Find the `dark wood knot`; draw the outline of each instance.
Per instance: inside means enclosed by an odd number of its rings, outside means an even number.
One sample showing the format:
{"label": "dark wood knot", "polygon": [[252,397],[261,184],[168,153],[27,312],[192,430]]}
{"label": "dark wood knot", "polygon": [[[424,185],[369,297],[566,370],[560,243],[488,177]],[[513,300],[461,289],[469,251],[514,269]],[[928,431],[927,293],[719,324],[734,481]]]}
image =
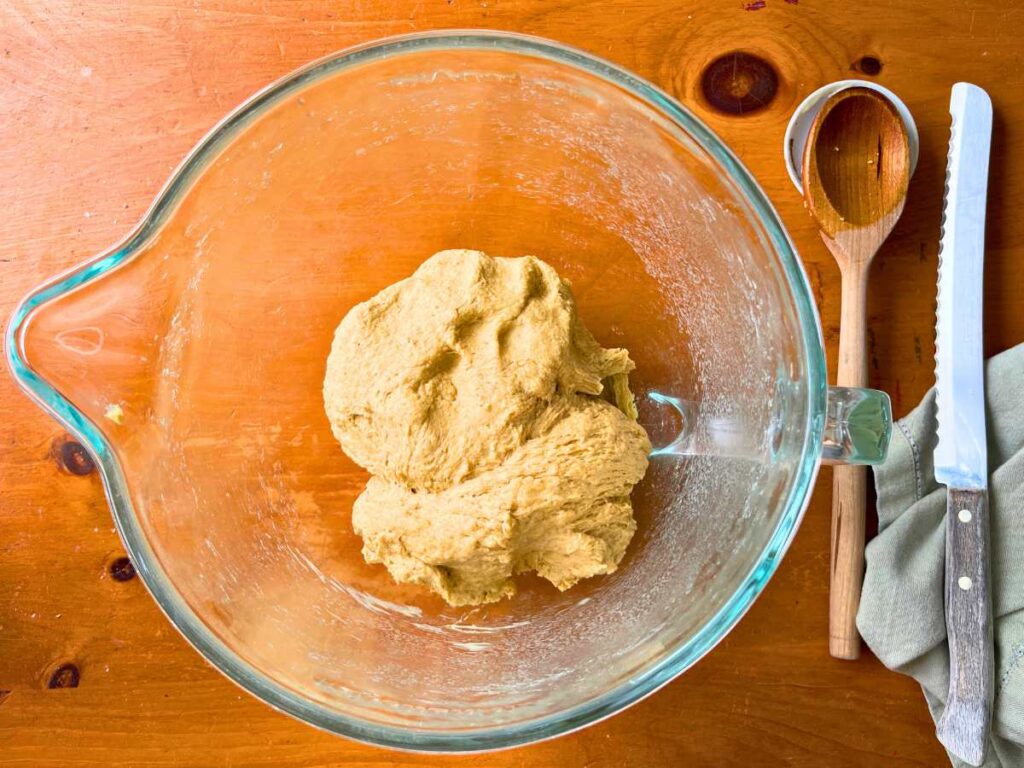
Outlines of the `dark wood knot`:
{"label": "dark wood knot", "polygon": [[111,562],[109,568],[109,573],[114,580],[120,582],[125,582],[134,578],[136,574],[135,568],[128,557],[119,557]]}
{"label": "dark wood knot", "polygon": [[734,51],[714,59],[703,72],[701,86],[704,97],[712,107],[726,114],[737,115],[753,113],[763,108],[773,100],[777,92],[779,83],[777,73],[770,63],[755,55],[741,51]]}
{"label": "dark wood knot", "polygon": [[84,476],[94,472],[95,465],[91,457],[81,444],[73,440],[66,440],[60,445],[59,455],[62,466],[73,475]]}
{"label": "dark wood knot", "polygon": [[881,71],[883,66],[881,60],[874,56],[863,56],[853,64],[853,69],[869,76],[877,76]]}
{"label": "dark wood knot", "polygon": [[52,689],[63,688],[74,688],[78,687],[80,680],[80,673],[78,667],[72,663],[65,663],[56,668],[51,675],[48,682],[48,688]]}

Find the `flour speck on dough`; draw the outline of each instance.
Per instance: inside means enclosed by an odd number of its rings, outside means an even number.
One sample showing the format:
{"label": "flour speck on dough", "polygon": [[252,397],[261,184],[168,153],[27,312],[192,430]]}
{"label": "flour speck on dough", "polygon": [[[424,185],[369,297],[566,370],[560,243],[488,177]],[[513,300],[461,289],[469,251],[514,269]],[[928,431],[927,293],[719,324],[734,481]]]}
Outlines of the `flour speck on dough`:
{"label": "flour speck on dough", "polygon": [[[353,507],[353,526],[363,540],[363,554],[368,563],[383,563],[396,581],[424,585],[455,606],[493,602],[516,593],[514,574],[533,570],[564,591],[583,578],[615,571],[635,530],[630,493],[646,472],[650,442],[637,417],[627,378],[634,365],[625,349],[603,349],[579,320],[570,287],[548,264],[534,257],[496,258],[477,251],[451,250],[435,254],[410,276],[351,309],[337,329],[324,382],[325,407],[334,434],[347,454],[373,475]],[[616,403],[601,397],[607,386]]]}

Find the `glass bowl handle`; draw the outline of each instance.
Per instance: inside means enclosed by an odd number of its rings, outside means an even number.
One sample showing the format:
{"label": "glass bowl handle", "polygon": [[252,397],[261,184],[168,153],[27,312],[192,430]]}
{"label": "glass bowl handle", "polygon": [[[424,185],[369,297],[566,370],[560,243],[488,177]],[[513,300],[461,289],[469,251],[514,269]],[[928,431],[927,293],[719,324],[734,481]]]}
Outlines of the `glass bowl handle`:
{"label": "glass bowl handle", "polygon": [[844,387],[830,387],[828,393],[821,455],[823,464],[857,464],[874,465],[881,464],[886,458],[893,425],[890,398],[885,392],[872,389]]}
{"label": "glass bowl handle", "polygon": [[[668,413],[675,413],[678,426],[671,431],[675,438],[651,451],[651,456],[708,456],[764,462],[772,460],[776,453],[778,441],[787,428],[785,409],[780,407],[765,432],[751,430],[743,418],[733,413],[711,413],[696,402],[652,391],[646,396],[657,405],[667,407],[658,411],[658,418],[643,424],[651,434],[664,434],[664,419]],[[878,390],[860,388],[832,387],[828,392],[821,452],[822,462],[830,464],[881,464],[886,457],[892,428],[891,405],[887,394]],[[776,403],[784,404],[788,387],[781,385],[776,394]]]}

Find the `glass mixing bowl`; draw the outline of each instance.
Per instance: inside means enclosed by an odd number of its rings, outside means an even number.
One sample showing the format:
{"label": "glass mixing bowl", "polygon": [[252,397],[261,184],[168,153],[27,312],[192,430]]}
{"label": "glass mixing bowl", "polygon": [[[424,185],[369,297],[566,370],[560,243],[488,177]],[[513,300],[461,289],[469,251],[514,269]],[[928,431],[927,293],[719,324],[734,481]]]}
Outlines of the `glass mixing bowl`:
{"label": "glass mixing bowl", "polygon": [[[701,122],[663,92],[606,62],[551,42],[500,33],[462,32],[404,37],[352,49],[312,64],[259,93],[214,128],[185,161],[126,241],[38,289],[19,306],[8,328],[7,357],[20,384],[93,452],[116,522],[137,571],[174,625],[221,671],[272,706],[341,735],[396,748],[463,751],[502,747],[558,735],[614,713],[671,680],[714,646],[749,607],[779,563],[807,502],[824,443],[830,457],[880,460],[888,437],[888,400],[870,391],[827,392],[821,335],[807,282],[778,217],[747,171]],[[333,330],[350,307],[407,275],[436,250],[462,247],[500,255],[538,254],[571,281],[583,319],[603,345],[627,347],[638,366],[631,380],[655,449],[647,476],[633,493],[639,529],[619,570],[563,592],[526,575],[515,598],[472,610],[450,608],[421,589],[393,584],[383,567],[364,563],[349,512],[367,477],[333,440],[319,394]]]}

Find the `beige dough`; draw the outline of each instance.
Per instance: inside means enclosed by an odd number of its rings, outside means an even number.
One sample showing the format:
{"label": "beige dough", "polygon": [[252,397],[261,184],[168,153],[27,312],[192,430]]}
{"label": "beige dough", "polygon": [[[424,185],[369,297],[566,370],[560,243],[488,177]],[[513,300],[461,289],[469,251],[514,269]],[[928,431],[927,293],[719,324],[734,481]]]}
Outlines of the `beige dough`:
{"label": "beige dough", "polygon": [[[453,606],[492,602],[515,593],[514,573],[535,571],[564,591],[584,577],[614,572],[636,528],[629,495],[646,471],[650,442],[639,424],[626,376],[634,366],[625,349],[602,349],[578,318],[570,288],[548,264],[534,257],[494,258],[477,251],[453,250],[435,254],[410,276],[351,309],[337,329],[324,382],[325,406],[334,434],[350,457],[373,474],[353,508],[353,526],[364,542],[363,555],[369,563],[383,563],[396,581],[426,585]],[[607,383],[618,405],[602,398]]]}

